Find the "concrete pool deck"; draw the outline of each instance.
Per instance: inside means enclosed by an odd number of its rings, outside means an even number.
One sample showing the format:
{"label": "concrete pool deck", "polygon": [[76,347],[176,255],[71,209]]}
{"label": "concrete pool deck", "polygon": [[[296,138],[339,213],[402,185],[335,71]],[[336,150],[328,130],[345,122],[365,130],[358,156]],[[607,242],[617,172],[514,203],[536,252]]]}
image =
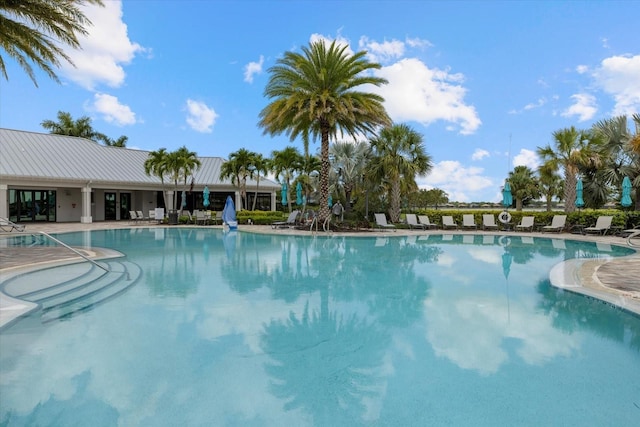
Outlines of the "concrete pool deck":
{"label": "concrete pool deck", "polygon": [[[633,255],[611,259],[584,259],[564,261],[556,265],[550,273],[550,280],[553,286],[600,300],[640,315],[640,252],[637,248]],[[0,285],[10,276],[56,264],[76,262],[83,259],[64,247],[33,247],[29,248],[4,246],[0,252]],[[614,236],[580,235],[565,233],[514,232],[494,231],[490,232],[462,230],[434,230],[398,229],[394,231],[332,232],[328,233],[320,232],[314,235],[347,236],[357,237],[374,236],[416,236],[428,234],[481,234],[503,236],[507,235],[552,238],[583,241],[628,247],[626,239]],[[117,222],[99,222],[87,224],[75,223],[40,223],[27,226],[25,232],[1,233],[0,239],[33,233],[42,232],[57,234],[69,232],[140,227],[193,227],[202,228],[202,226],[171,226],[140,224],[131,224],[126,221]],[[36,308],[36,304],[12,298],[0,292],[0,328],[20,316]],[[274,229],[270,226],[247,225],[239,227],[241,231],[269,234],[296,235],[311,235],[310,231],[291,228]],[[100,259],[113,256],[109,251],[77,249],[90,258]],[[222,226],[204,226],[207,228],[222,228]]]}

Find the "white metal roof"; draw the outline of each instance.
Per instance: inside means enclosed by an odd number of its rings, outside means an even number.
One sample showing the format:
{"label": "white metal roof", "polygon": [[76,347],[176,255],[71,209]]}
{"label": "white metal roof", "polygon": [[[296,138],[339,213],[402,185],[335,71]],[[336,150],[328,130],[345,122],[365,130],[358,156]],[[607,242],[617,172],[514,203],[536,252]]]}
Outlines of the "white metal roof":
{"label": "white metal roof", "polygon": [[[159,178],[145,174],[144,164],[150,152],[117,147],[104,146],[90,140],[82,138],[60,135],[20,131],[0,128],[0,178],[39,180],[92,182],[95,184],[102,183],[146,185],[161,185]],[[198,157],[202,165],[194,174],[197,187],[207,186],[232,186],[230,180],[220,181],[219,176],[221,166],[225,160],[219,157]],[[280,189],[280,185],[268,179],[260,178],[260,188],[267,191]],[[248,186],[255,186],[255,182],[247,182]]]}

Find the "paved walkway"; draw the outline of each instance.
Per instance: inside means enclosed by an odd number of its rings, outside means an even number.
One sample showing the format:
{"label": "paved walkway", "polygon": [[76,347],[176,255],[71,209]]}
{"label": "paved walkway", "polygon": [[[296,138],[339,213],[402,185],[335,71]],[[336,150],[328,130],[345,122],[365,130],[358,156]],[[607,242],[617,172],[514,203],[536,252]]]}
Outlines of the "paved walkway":
{"label": "paved walkway", "polygon": [[[640,252],[636,251],[633,255],[617,259],[587,260],[572,260],[559,264],[550,274],[551,281],[554,286],[600,299],[633,312],[640,314]],[[36,269],[54,263],[75,262],[81,258],[64,247],[7,247],[2,244],[1,238],[19,234],[15,232],[0,234],[0,284],[8,275],[19,271]],[[132,225],[125,221],[118,222],[100,222],[88,224],[72,223],[45,223],[27,226],[25,233],[40,231],[51,233],[60,233],[78,231],[125,228],[147,226],[147,224]],[[9,298],[0,292],[0,327],[33,307],[25,302]],[[626,246],[626,239],[613,236],[587,236],[564,233],[559,234],[525,233],[508,232],[512,235],[520,235],[589,241]],[[385,231],[371,231],[352,233],[332,233],[333,235],[366,236],[405,236],[426,234],[442,234],[443,230],[419,230],[399,229],[395,232]],[[292,235],[309,235],[309,231],[292,229],[273,229],[269,226],[253,226],[239,226],[242,231],[261,233],[272,233]],[[112,255],[91,250],[81,249],[82,253],[92,258],[99,258]],[[446,230],[447,234],[485,233],[481,231],[458,231]],[[505,232],[485,232],[494,235],[505,235]],[[220,226],[207,226],[213,228],[223,228]]]}

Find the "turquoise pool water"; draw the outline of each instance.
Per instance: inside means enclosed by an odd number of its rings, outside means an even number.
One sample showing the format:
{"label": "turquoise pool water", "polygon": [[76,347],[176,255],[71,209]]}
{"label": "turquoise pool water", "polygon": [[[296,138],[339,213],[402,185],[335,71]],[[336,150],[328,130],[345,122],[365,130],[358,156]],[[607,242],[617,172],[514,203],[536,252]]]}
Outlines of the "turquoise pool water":
{"label": "turquoise pool water", "polygon": [[303,237],[241,233],[223,234],[221,230],[135,228],[59,235],[67,244],[115,248],[143,269],[142,277],[124,293],[91,309],[43,324],[37,312],[0,332],[0,425],[103,426],[393,426],[636,425],[640,417],[640,318],[591,299],[552,288],[547,278],[552,267],[564,259],[628,255],[629,249],[609,245],[529,237],[438,235],[415,237]]}

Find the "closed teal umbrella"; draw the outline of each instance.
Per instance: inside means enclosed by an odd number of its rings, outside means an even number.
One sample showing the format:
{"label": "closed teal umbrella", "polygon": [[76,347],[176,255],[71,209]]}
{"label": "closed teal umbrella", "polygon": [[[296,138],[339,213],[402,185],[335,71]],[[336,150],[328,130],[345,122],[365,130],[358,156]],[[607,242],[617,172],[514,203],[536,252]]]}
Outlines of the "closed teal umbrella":
{"label": "closed teal umbrella", "polygon": [[505,208],[507,208],[511,206],[513,202],[513,200],[510,186],[509,182],[505,182],[505,184],[503,188],[503,198],[502,203]]}
{"label": "closed teal umbrella", "polygon": [[583,184],[581,179],[578,179],[576,186],[576,196],[575,205],[578,209],[584,207],[585,203],[583,199]]}
{"label": "closed teal umbrella", "polygon": [[181,207],[184,208],[187,206],[187,202],[186,193],[185,191],[182,191],[181,198]]}
{"label": "closed teal umbrella", "polygon": [[622,195],[621,202],[620,202],[622,207],[630,207],[632,204],[631,193],[632,185],[630,180],[629,177],[625,176],[623,180],[622,187]]}
{"label": "closed teal umbrella", "polygon": [[287,192],[288,188],[286,183],[283,183],[282,186],[281,195],[282,205],[288,204],[287,203]]}
{"label": "closed teal umbrella", "polygon": [[203,192],[203,205],[206,209],[210,204],[210,200],[209,199],[210,195],[210,191],[208,187],[209,186],[205,186]]}
{"label": "closed teal umbrella", "polygon": [[297,205],[302,205],[303,203],[302,190],[302,186],[300,182],[298,182],[296,188],[296,201]]}
{"label": "closed teal umbrella", "polygon": [[333,204],[332,197],[330,194],[328,197],[328,206],[331,207],[332,207]]}

